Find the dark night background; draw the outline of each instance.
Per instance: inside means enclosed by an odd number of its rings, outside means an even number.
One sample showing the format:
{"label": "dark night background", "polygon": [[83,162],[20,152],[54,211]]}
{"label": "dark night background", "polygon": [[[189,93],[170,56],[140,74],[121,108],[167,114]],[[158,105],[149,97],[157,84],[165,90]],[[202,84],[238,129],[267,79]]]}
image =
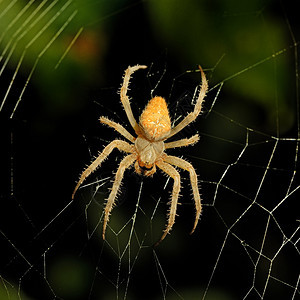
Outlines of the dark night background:
{"label": "dark night background", "polygon": [[[65,1],[59,2],[17,43],[7,65],[5,61],[9,54],[5,47],[12,47],[21,33],[14,35],[38,5],[45,4],[33,18],[37,19],[52,2],[35,1],[17,21],[13,21],[27,2],[18,1],[8,9],[10,1],[0,2],[0,49],[1,53],[0,102],[8,95],[1,111],[1,128],[0,291],[0,299],[182,299],[242,299],[250,291],[245,299],[299,299],[299,249],[297,231],[299,224],[299,210],[295,202],[299,197],[298,153],[296,140],[300,135],[299,127],[298,52],[299,28],[297,6],[291,1],[179,1],[175,0],[117,1],[74,1],[62,11]],[[110,224],[117,233],[132,216],[138,198],[140,202],[133,239],[128,245],[129,225],[117,237],[111,230],[107,234],[107,242],[102,241],[100,220],[104,201],[111,185],[110,179],[95,194],[96,184],[79,190],[74,202],[70,202],[75,183],[81,171],[104,146],[119,135],[113,130],[100,124],[98,118],[103,115],[121,124],[132,133],[119,99],[118,92],[125,68],[137,64],[146,64],[150,68],[136,72],[131,81],[132,110],[137,118],[151,96],[151,90],[159,83],[153,94],[164,96],[167,100],[171,116],[186,114],[194,108],[191,104],[194,91],[201,79],[196,66],[201,65],[205,70],[210,86],[203,113],[193,124],[178,134],[176,138],[188,137],[198,132],[201,138],[197,145],[183,149],[169,150],[171,154],[184,157],[193,164],[199,176],[203,205],[203,215],[193,236],[188,235],[193,223],[194,210],[187,172],[182,172],[182,193],[177,220],[171,233],[158,248],[151,248],[164,227],[169,196],[172,186],[159,171],[151,178],[140,178],[131,169],[126,172],[117,207],[113,211]],[[115,151],[97,172],[89,177],[86,184],[113,175],[123,155]],[[60,14],[26,51],[20,68],[11,88],[10,84],[26,45],[33,40],[56,13]],[[74,12],[75,16],[44,53],[48,43]],[[58,62],[78,32],[79,36],[57,67]],[[25,91],[14,115],[10,116],[25,86]],[[127,244],[132,252],[120,256]],[[161,197],[152,221],[152,211]],[[145,244],[138,246],[136,236]]]}

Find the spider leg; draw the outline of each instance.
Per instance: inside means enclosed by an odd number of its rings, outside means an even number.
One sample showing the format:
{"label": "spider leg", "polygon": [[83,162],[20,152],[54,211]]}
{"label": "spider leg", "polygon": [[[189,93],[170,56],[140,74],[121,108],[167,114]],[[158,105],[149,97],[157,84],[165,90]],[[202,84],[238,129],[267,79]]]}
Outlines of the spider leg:
{"label": "spider leg", "polygon": [[111,211],[114,205],[117,194],[120,187],[121,183],[125,170],[131,166],[134,162],[136,159],[136,154],[130,154],[123,158],[123,159],[120,164],[116,173],[115,178],[111,192],[107,200],[106,205],[104,211],[103,232],[102,236],[105,241],[105,234],[107,225]]}
{"label": "spider leg", "polygon": [[168,137],[166,138],[168,138],[174,135],[180,131],[185,127],[195,120],[201,111],[204,98],[206,94],[208,87],[208,83],[206,79],[206,77],[201,67],[202,66],[198,66],[201,73],[202,81],[202,85],[196,103],[194,107],[194,111],[190,113],[177,125],[172,129]]}
{"label": "spider leg", "polygon": [[171,142],[165,143],[165,149],[173,148],[177,147],[181,147],[195,144],[196,143],[199,141],[199,135],[197,134],[189,138],[186,138]]}
{"label": "spider leg", "polygon": [[131,67],[130,66],[126,69],[123,79],[124,77],[120,92],[120,98],[126,113],[129,121],[131,125],[137,134],[141,131],[140,130],[139,126],[134,117],[132,111],[130,104],[129,97],[128,99],[127,93],[131,75],[136,71],[140,69],[144,69],[148,67],[144,65],[138,65]]}
{"label": "spider leg", "polygon": [[199,192],[198,184],[197,175],[193,166],[188,162],[180,158],[179,157],[166,155],[167,156],[163,159],[170,164],[177,166],[183,169],[188,171],[190,174],[190,180],[192,188],[195,204],[196,211],[196,215],[194,225],[192,229],[191,234],[193,233],[198,223],[201,213],[202,210],[201,199]]}
{"label": "spider leg", "polygon": [[72,199],[74,199],[75,194],[78,189],[83,182],[91,173],[95,171],[108,156],[112,151],[114,148],[118,148],[120,150],[125,152],[132,153],[134,152],[134,146],[133,146],[126,142],[121,140],[114,140],[104,148],[104,149],[94,161],[83,171],[75,188],[72,194]]}
{"label": "spider leg", "polygon": [[123,136],[127,139],[133,143],[134,143],[136,138],[134,137],[120,124],[108,119],[108,118],[101,116],[99,119],[100,122],[109,126],[113,128]]}
{"label": "spider leg", "polygon": [[172,197],[170,203],[169,215],[167,224],[163,234],[159,241],[154,245],[157,246],[166,236],[172,228],[175,222],[176,213],[180,188],[180,176],[177,170],[172,166],[170,164],[163,161],[158,161],[156,164],[160,169],[168,175],[173,178],[174,182],[173,186]]}

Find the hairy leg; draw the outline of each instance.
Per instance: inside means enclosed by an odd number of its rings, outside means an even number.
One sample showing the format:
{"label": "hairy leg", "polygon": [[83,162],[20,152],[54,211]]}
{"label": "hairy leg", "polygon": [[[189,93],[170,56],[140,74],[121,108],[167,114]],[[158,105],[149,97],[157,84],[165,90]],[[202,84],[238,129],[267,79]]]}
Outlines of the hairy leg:
{"label": "hairy leg", "polygon": [[112,151],[115,147],[116,148],[122,151],[130,153],[134,152],[134,146],[133,146],[126,142],[121,140],[114,140],[104,148],[104,149],[94,161],[83,171],[75,188],[72,195],[72,199],[74,199],[75,194],[78,189],[83,182],[91,173],[95,171],[108,156]]}
{"label": "hairy leg", "polygon": [[144,65],[138,65],[131,67],[130,66],[126,69],[123,79],[124,77],[120,92],[120,98],[126,113],[129,121],[131,125],[135,131],[137,135],[139,134],[140,130],[139,126],[134,117],[131,108],[129,99],[127,95],[127,92],[130,80],[131,75],[136,71],[140,69],[144,69],[148,67]]}
{"label": "hairy leg", "polygon": [[181,147],[195,144],[196,143],[199,141],[199,135],[197,134],[189,138],[186,138],[171,142],[165,143],[165,149],[173,148],[177,147]]}
{"label": "hairy leg", "polygon": [[104,240],[105,238],[105,234],[107,225],[111,211],[114,205],[117,194],[120,187],[121,183],[125,170],[131,166],[134,162],[136,159],[136,155],[134,154],[130,154],[124,158],[121,162],[116,173],[115,178],[111,192],[107,200],[106,205],[104,211],[103,232],[102,236]]}
{"label": "hairy leg", "polygon": [[136,138],[135,138],[120,124],[108,119],[108,118],[101,116],[99,119],[100,122],[109,126],[113,128],[123,136],[127,139],[133,143],[134,143]]}
{"label": "hairy leg", "polygon": [[180,188],[180,176],[176,169],[174,167],[167,163],[163,161],[159,161],[156,163],[159,168],[168,175],[173,178],[174,182],[173,186],[172,197],[170,203],[169,215],[167,224],[163,234],[159,241],[155,244],[157,246],[166,236],[172,228],[175,222],[176,213]]}
{"label": "hairy leg", "polygon": [[177,125],[172,129],[170,134],[168,138],[174,135],[180,131],[185,127],[195,120],[201,111],[204,98],[206,94],[208,87],[208,83],[206,79],[206,77],[201,67],[199,65],[199,69],[201,73],[202,81],[202,85],[196,103],[194,107],[194,111],[190,113]]}
{"label": "hairy leg", "polygon": [[194,225],[192,229],[191,234],[193,233],[198,223],[198,221],[200,217],[202,209],[201,200],[199,192],[197,175],[196,174],[194,167],[188,162],[180,158],[175,156],[170,156],[168,155],[163,159],[170,164],[177,166],[183,169],[188,171],[190,174],[190,180],[192,188],[195,204],[196,211],[196,215]]}

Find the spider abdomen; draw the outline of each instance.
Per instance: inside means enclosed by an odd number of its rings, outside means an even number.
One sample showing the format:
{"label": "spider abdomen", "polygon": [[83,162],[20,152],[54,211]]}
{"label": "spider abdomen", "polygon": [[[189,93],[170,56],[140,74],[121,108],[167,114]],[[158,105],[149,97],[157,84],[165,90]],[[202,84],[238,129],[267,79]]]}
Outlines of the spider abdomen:
{"label": "spider abdomen", "polygon": [[154,141],[162,139],[168,135],[171,129],[171,122],[166,102],[164,98],[157,96],[149,101],[146,107],[140,117],[140,124],[147,138]]}

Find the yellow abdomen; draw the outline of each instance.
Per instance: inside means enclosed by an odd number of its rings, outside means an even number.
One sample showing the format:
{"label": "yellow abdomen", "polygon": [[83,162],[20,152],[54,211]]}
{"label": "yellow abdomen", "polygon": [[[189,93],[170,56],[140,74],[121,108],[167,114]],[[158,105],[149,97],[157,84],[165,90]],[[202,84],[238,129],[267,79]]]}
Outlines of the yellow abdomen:
{"label": "yellow abdomen", "polygon": [[171,122],[166,102],[164,98],[157,96],[149,101],[146,107],[140,117],[140,125],[144,131],[147,137],[152,140],[158,140],[162,139],[168,135],[171,129]]}

